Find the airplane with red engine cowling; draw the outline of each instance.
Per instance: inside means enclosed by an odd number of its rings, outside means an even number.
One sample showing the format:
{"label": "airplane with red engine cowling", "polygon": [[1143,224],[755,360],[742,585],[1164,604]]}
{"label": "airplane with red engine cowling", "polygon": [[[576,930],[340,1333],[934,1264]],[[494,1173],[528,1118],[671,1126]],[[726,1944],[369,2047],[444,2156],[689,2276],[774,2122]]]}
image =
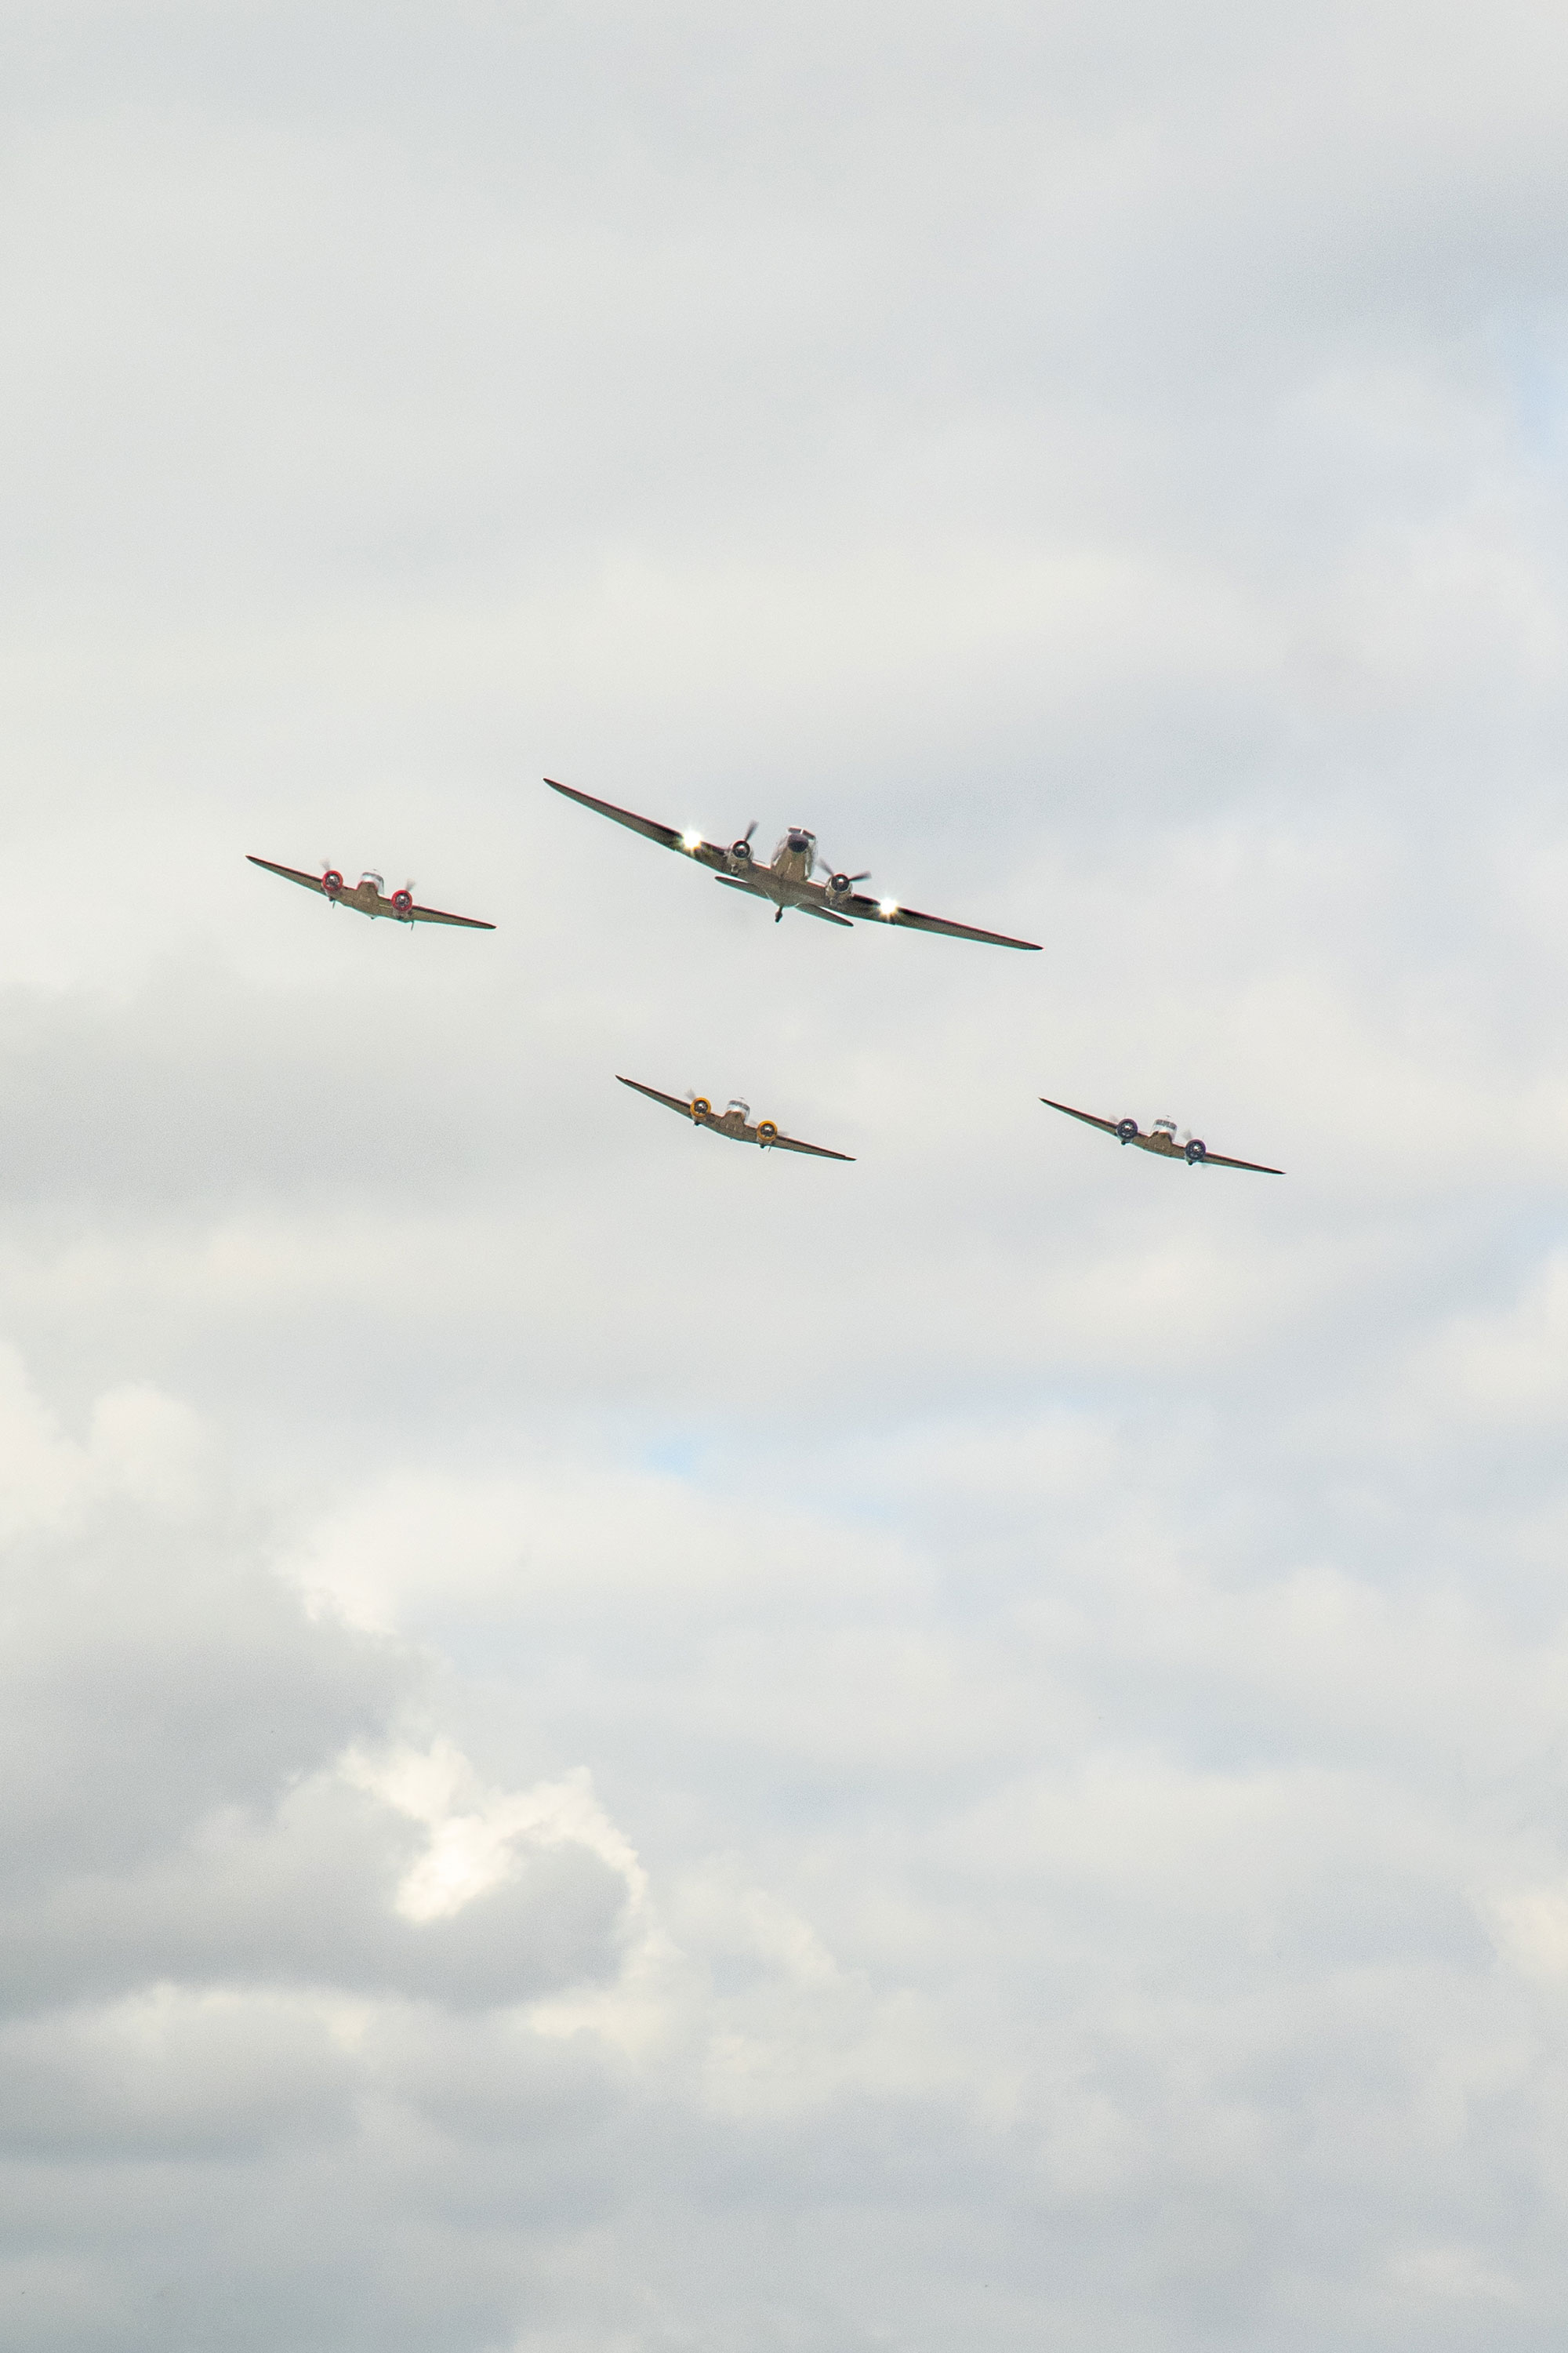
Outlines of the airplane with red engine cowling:
{"label": "airplane with red engine cowling", "polygon": [[313,874],[247,854],[248,862],[324,896],[331,905],[346,907],[374,919],[385,919],[408,924],[429,923],[458,927],[494,930],[493,923],[428,908],[415,902],[412,882],[386,895],[384,877],[367,869],[355,885],[348,885],[342,872],[329,865]]}
{"label": "airplane with red engine cowling", "polygon": [[[769,861],[763,864],[751,847],[756,821],[727,847],[707,841],[700,833],[681,830],[636,814],[547,777],[550,788],[710,871],[721,884],[747,892],[774,905],[776,923],[791,909],[844,928],[862,921],[947,935],[1022,950],[1037,950],[1040,944],[928,915],[890,899],[878,899],[858,892],[854,886],[869,878],[868,871],[852,874],[837,871],[818,857],[816,836],[801,827],[788,828]],[[826,882],[813,879],[818,871],[826,876]]]}

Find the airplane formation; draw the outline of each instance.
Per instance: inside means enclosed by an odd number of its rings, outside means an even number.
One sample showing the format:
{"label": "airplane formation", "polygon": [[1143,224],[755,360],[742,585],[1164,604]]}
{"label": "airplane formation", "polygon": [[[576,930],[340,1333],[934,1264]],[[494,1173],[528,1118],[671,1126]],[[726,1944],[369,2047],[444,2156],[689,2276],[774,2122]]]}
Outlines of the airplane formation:
{"label": "airplane formation", "polygon": [[[728,847],[644,817],[547,777],[550,789],[709,871],[719,884],[748,893],[773,907],[775,924],[790,911],[847,929],[865,922],[1037,953],[1039,944],[952,922],[858,892],[857,885],[870,879],[869,871],[850,874],[835,870],[818,857],[816,837],[804,827],[789,827],[764,865],[751,849],[755,819]],[[383,876],[367,869],[352,887],[339,870],[325,864],[313,873],[248,854],[248,862],[324,897],[334,907],[412,926],[423,923],[489,931],[496,926],[482,919],[439,911],[416,903],[411,881],[387,895]],[[848,1163],[854,1156],[784,1134],[771,1118],[751,1123],[750,1105],[736,1097],[718,1114],[709,1098],[693,1092],[679,1097],[623,1076],[618,1082],[680,1114],[695,1129],[767,1150],[782,1150]],[[1157,1118],[1146,1133],[1131,1115],[1113,1122],[1046,1097],[1041,1103],[1147,1153],[1193,1167],[1215,1166],[1279,1176],[1283,1170],[1211,1151],[1203,1140],[1189,1134],[1178,1140],[1174,1120]]]}

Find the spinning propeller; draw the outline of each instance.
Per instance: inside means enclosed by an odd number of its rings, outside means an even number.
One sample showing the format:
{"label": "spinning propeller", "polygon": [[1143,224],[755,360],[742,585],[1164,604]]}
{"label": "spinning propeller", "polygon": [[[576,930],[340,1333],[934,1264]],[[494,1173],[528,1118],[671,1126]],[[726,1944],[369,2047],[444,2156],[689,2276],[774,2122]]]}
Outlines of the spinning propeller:
{"label": "spinning propeller", "polygon": [[859,881],[870,879],[871,869],[852,875],[833,871],[828,862],[818,858],[816,867],[828,876],[827,888],[831,896],[842,896]]}

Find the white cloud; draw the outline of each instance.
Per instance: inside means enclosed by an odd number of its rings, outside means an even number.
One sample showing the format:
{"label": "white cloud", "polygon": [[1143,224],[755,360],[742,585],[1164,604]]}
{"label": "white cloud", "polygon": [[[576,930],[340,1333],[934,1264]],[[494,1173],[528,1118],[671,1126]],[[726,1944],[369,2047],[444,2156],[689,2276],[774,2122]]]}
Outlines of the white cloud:
{"label": "white cloud", "polygon": [[197,1496],[202,1449],[200,1424],[190,1409],[143,1383],[106,1392],[95,1401],[84,1440],[73,1440],[37,1398],[16,1350],[0,1347],[0,1442],[5,1468],[0,1493],[0,1536],[10,1540],[37,1531],[73,1529],[94,1504],[110,1499],[147,1504],[175,1514],[191,1509]]}
{"label": "white cloud", "polygon": [[345,1761],[346,1778],[429,1831],[429,1845],[399,1886],[395,1905],[405,1917],[416,1922],[448,1917],[524,1867],[523,1848],[574,1843],[597,1855],[626,1879],[628,1901],[636,1905],[645,1894],[647,1881],[632,1848],[595,1800],[590,1776],[584,1767],[558,1781],[513,1793],[484,1788],[469,1762],[447,1741],[438,1740],[425,1753],[401,1748],[377,1762],[357,1754]]}
{"label": "white cloud", "polygon": [[[14,9],[5,90],[9,279],[0,315],[0,665],[7,717],[0,1255],[0,2298],[26,2350],[213,2342],[415,2353],[978,2347],[1545,2348],[1563,2336],[1562,1293],[1564,665],[1562,27],[1542,11],[787,11]],[[542,792],[542,769],[709,832],[802,818],[879,891],[1043,940],[1037,957],[784,923]],[[245,867],[245,853],[374,865],[500,925],[485,936],[374,931]],[[858,1155],[851,1169],[739,1154],[625,1096],[617,1072],[730,1093]],[[1178,1120],[1286,1180],[1161,1168],[1040,1109],[1037,1096]]]}

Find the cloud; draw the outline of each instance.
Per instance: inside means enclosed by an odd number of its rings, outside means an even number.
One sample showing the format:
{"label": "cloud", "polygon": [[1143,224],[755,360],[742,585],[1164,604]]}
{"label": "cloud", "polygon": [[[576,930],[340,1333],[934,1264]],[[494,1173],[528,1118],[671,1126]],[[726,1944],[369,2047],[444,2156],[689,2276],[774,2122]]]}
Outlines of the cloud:
{"label": "cloud", "polygon": [[[826,9],[146,8],[12,9],[0,384],[0,668],[7,724],[0,1198],[0,2295],[19,2344],[547,2353],[733,2347],[1546,2348],[1562,2338],[1563,1612],[1563,675],[1561,29],[1538,8],[1344,12]],[[1043,941],[1037,957],[784,923],[543,792],[542,770],[714,836],[797,820],[901,899]],[[244,865],[244,853],[376,867],[498,931],[416,937],[331,913]],[[737,1153],[626,1097],[615,1074],[728,1095],[858,1155],[852,1169]],[[1159,1167],[1042,1110],[1040,1095],[1182,1123],[1285,1181]]]}

